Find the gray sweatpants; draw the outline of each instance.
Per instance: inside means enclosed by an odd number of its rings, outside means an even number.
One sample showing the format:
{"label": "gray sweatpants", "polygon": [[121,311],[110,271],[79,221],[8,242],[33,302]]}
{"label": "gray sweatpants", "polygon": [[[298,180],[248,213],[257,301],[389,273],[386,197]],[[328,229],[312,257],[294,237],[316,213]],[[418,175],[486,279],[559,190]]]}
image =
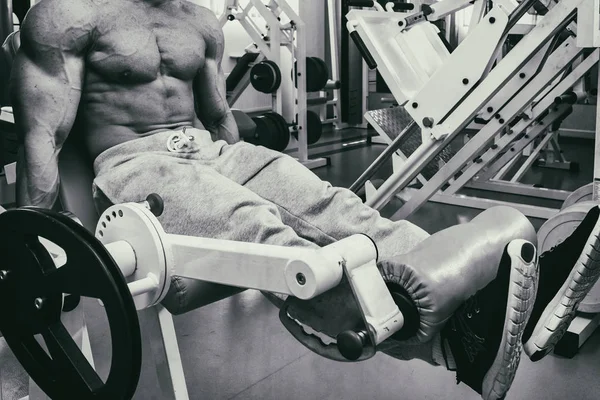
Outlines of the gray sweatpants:
{"label": "gray sweatpants", "polygon": [[[377,243],[381,261],[405,253],[428,236],[425,231],[406,221],[394,222],[381,217],[378,212],[364,205],[359,197],[347,189],[334,187],[320,179],[308,169],[287,155],[242,142],[230,145],[223,141],[212,142],[209,132],[188,128],[186,133],[194,139],[178,152],[171,152],[166,148],[173,131],[162,132],[122,144],[105,151],[95,160],[94,167],[96,175],[94,190],[97,207],[102,211],[112,204],[143,201],[149,193],[156,193],[163,197],[165,205],[164,213],[159,219],[167,233],[286,246],[321,247],[354,234],[365,233]],[[194,308],[193,295],[197,282],[174,277],[178,300],[178,313]]]}

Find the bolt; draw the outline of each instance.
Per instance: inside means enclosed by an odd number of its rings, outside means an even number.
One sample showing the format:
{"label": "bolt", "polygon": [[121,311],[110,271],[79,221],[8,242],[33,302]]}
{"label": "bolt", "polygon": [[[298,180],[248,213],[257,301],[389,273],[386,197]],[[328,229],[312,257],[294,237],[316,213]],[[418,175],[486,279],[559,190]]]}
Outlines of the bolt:
{"label": "bolt", "polygon": [[497,21],[496,20],[495,17],[490,17],[489,20],[490,23],[493,24]]}
{"label": "bolt", "polygon": [[526,78],[526,74],[522,72],[519,74],[520,79],[521,78],[522,79]]}
{"label": "bolt", "polygon": [[496,119],[500,119],[501,117],[501,115],[500,114],[496,114],[495,117]]}
{"label": "bolt", "polygon": [[493,106],[492,108],[491,106],[487,108],[487,112],[492,113],[494,111]]}
{"label": "bolt", "polygon": [[35,307],[37,310],[41,310],[44,304],[44,299],[40,298],[36,298],[34,302],[35,306]]}
{"label": "bolt", "polygon": [[299,285],[304,286],[306,283],[306,278],[304,274],[303,273],[299,273],[296,275],[296,279]]}
{"label": "bolt", "polygon": [[418,103],[417,102],[413,102],[412,105],[412,107],[416,109],[417,107],[418,109]]}
{"label": "bolt", "polygon": [[398,24],[400,27],[404,26],[404,22],[403,21],[399,21]]}
{"label": "bolt", "polygon": [[462,80],[462,82],[464,85],[468,85],[469,83],[469,79],[465,78]]}
{"label": "bolt", "polygon": [[430,117],[425,117],[422,122],[423,122],[423,126],[427,128],[432,128],[434,124],[434,119]]}
{"label": "bolt", "polygon": [[505,120],[503,119],[499,119],[499,123],[502,124],[506,123],[505,122]]}

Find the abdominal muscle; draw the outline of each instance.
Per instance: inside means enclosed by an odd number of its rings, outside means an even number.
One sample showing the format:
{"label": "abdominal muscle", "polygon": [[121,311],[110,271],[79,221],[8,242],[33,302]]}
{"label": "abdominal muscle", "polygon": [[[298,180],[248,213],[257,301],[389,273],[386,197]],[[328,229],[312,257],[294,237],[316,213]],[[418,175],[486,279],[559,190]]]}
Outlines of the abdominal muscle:
{"label": "abdominal muscle", "polygon": [[97,83],[87,85],[82,95],[79,109],[78,128],[83,132],[79,133],[88,150],[88,154],[94,159],[104,151],[119,144],[167,130],[175,130],[187,126],[191,126],[201,129],[205,129],[195,114],[193,89],[191,82],[186,82],[170,77],[164,77],[149,83],[133,85]]}

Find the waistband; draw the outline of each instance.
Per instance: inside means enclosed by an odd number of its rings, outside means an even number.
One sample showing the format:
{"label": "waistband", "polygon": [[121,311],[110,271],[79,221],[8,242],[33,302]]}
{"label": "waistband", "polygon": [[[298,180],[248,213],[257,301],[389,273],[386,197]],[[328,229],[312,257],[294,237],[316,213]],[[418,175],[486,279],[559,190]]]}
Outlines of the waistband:
{"label": "waistband", "polygon": [[202,147],[214,144],[210,132],[192,127],[185,127],[175,130],[167,130],[154,133],[147,136],[137,138],[114,146],[106,150],[96,157],[94,161],[94,170],[97,171],[98,167],[110,159],[121,156],[128,156],[140,153],[162,151],[176,153],[185,153],[196,152]]}

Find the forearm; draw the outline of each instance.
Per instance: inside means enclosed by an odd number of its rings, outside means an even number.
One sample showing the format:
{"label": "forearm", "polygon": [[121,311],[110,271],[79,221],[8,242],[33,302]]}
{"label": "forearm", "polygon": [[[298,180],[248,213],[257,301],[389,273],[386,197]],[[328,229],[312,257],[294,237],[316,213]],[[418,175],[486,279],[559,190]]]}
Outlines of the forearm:
{"label": "forearm", "polygon": [[21,207],[26,206],[33,206],[50,209],[54,206],[58,197],[59,189],[58,153],[54,151],[48,151],[47,146],[40,146],[39,144],[26,142],[19,151],[17,186],[17,206]]}
{"label": "forearm", "polygon": [[230,144],[233,144],[240,141],[239,134],[237,124],[233,115],[229,109],[221,119],[207,127],[206,128],[211,134],[215,140],[223,140]]}

